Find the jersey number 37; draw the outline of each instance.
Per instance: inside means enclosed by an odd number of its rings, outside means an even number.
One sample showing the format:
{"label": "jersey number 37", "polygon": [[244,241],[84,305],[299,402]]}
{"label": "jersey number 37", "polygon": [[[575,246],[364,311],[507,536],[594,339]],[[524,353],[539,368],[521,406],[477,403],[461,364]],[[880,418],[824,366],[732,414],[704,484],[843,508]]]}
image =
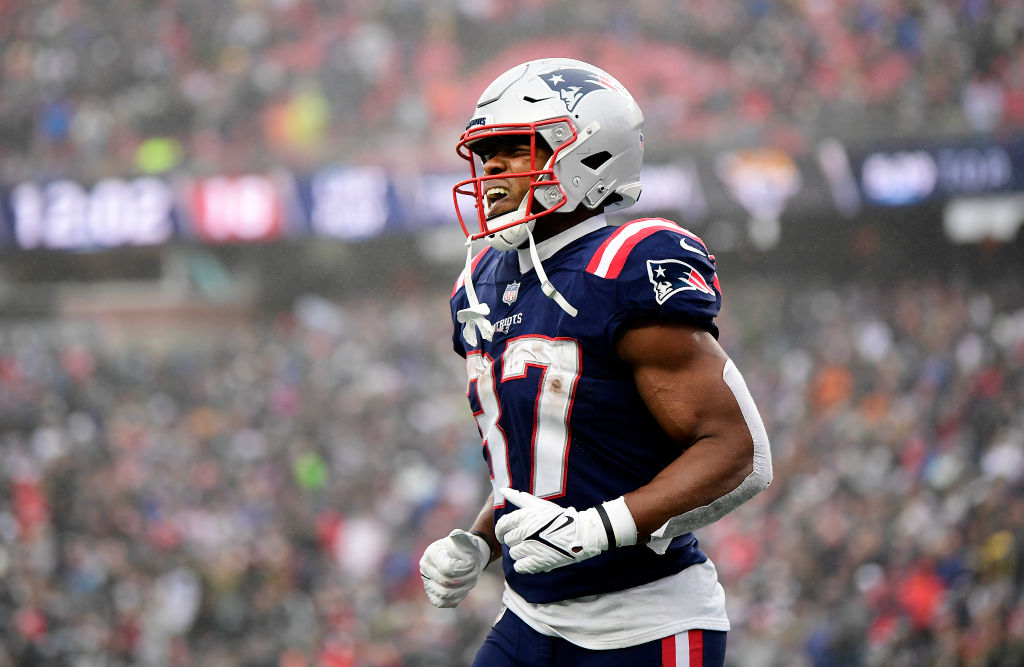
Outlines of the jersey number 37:
{"label": "jersey number 37", "polygon": [[[489,355],[475,350],[467,355],[468,395],[483,441],[490,466],[495,508],[500,507],[506,502],[497,490],[507,487],[523,490],[543,498],[559,497],[565,493],[567,461],[570,440],[569,421],[581,365],[579,343],[573,339],[531,335],[509,339],[500,359],[500,377],[496,376],[496,363]],[[508,397],[506,403],[514,396],[514,404],[503,405],[502,396]],[[510,461],[516,462],[516,474],[511,470]]]}

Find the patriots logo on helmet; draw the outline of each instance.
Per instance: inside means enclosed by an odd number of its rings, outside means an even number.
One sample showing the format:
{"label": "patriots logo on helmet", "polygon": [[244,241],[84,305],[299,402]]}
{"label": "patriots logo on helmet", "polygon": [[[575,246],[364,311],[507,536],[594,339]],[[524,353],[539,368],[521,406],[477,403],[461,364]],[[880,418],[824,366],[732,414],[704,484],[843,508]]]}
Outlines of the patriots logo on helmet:
{"label": "patriots logo on helmet", "polygon": [[588,94],[597,90],[612,89],[611,83],[602,81],[598,75],[588,70],[577,68],[563,68],[546,73],[540,76],[550,89],[558,94],[566,106],[568,112],[572,112],[582,99]]}
{"label": "patriots logo on helmet", "polygon": [[663,304],[674,294],[686,291],[696,291],[709,297],[716,298],[716,293],[697,269],[686,262],[674,259],[664,259],[662,260],[647,260],[647,266],[649,278],[654,287],[655,298],[658,304]]}

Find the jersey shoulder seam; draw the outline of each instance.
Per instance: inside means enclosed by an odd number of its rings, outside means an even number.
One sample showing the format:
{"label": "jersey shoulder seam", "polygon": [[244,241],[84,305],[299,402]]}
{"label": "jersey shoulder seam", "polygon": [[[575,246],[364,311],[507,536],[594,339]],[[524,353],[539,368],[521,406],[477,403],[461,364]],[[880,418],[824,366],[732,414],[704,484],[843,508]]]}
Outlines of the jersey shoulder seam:
{"label": "jersey shoulder seam", "polygon": [[623,224],[607,237],[597,249],[586,267],[587,272],[602,278],[611,279],[617,278],[623,269],[630,254],[641,241],[661,231],[667,231],[692,239],[701,250],[706,250],[706,246],[696,235],[673,222],[662,218],[641,218]]}

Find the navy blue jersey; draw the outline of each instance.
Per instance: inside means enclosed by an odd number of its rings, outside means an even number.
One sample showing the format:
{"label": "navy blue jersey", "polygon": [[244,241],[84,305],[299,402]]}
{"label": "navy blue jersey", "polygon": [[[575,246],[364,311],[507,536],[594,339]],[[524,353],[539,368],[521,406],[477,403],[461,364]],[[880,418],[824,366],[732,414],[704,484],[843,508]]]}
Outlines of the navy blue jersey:
{"label": "navy blue jersey", "polygon": [[[469,305],[461,277],[451,298],[455,350],[466,359],[469,402],[480,429],[494,490],[495,520],[514,508],[497,491],[506,485],[581,511],[647,484],[683,451],[664,433],[642,401],[629,368],[616,356],[616,340],[633,323],[680,320],[705,329],[717,337],[716,317],[722,304],[713,257],[698,237],[663,219],[641,219],[616,227],[602,227],[574,241],[543,262],[551,282],[579,312],[574,318],[543,294],[535,272],[520,273],[517,253],[486,249],[473,262],[472,281],[480,302],[488,304],[495,331],[491,342],[481,338],[479,347],[468,346],[454,313]],[[629,588],[675,573],[706,558],[692,533],[676,538],[662,556],[643,545],[614,549],[579,563],[538,574],[517,574],[505,546],[503,564],[507,583],[529,602],[542,603]]]}

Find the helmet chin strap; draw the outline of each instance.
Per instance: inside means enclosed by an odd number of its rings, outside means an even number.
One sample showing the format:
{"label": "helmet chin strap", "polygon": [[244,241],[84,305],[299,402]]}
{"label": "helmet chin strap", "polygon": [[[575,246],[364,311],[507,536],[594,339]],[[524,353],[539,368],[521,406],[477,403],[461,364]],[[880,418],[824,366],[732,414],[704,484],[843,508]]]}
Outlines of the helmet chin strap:
{"label": "helmet chin strap", "polygon": [[467,296],[470,306],[460,310],[456,314],[457,320],[464,325],[462,333],[463,337],[473,348],[478,345],[477,328],[484,339],[490,341],[493,337],[494,329],[493,324],[486,318],[490,311],[488,304],[479,302],[472,280],[472,239],[467,237],[465,244],[467,248],[467,253],[464,271],[464,283]]}
{"label": "helmet chin strap", "polygon": [[532,231],[528,226],[527,231],[530,255],[544,294],[555,301],[566,313],[572,317],[576,317],[578,312],[552,284],[543,268]]}
{"label": "helmet chin strap", "polygon": [[[490,236],[488,240],[492,246],[499,250],[509,250],[521,245],[524,230],[529,244],[529,252],[544,294],[555,301],[566,313],[573,317],[577,316],[578,310],[569,303],[557,290],[550,281],[544,270],[537,250],[533,232],[536,221],[531,221],[503,230],[512,232],[511,239],[500,237],[501,232]],[[506,216],[516,216],[521,219],[527,215],[533,197],[524,197],[517,209],[498,217],[496,221],[501,220]],[[552,156],[545,168],[551,168],[554,159]],[[511,241],[517,241],[514,245]]]}
{"label": "helmet chin strap", "polygon": [[530,197],[524,197],[517,209],[507,212],[487,221],[489,227],[501,227],[509,224],[505,229],[489,234],[486,238],[487,243],[496,250],[503,251],[515,249],[525,240],[525,230],[534,226],[534,221],[516,225],[511,224],[528,216],[528,209],[530,205]]}
{"label": "helmet chin strap", "polygon": [[[470,307],[457,311],[456,318],[463,325],[462,336],[471,346],[476,347],[479,341],[477,331],[485,339],[489,341],[493,339],[494,327],[487,317],[491,311],[488,304],[479,302],[472,279],[472,239],[466,238],[467,253],[464,274],[464,284]],[[526,226],[530,255],[543,293],[557,303],[562,310],[572,317],[576,317],[578,312],[553,285],[544,270],[530,226]]]}

